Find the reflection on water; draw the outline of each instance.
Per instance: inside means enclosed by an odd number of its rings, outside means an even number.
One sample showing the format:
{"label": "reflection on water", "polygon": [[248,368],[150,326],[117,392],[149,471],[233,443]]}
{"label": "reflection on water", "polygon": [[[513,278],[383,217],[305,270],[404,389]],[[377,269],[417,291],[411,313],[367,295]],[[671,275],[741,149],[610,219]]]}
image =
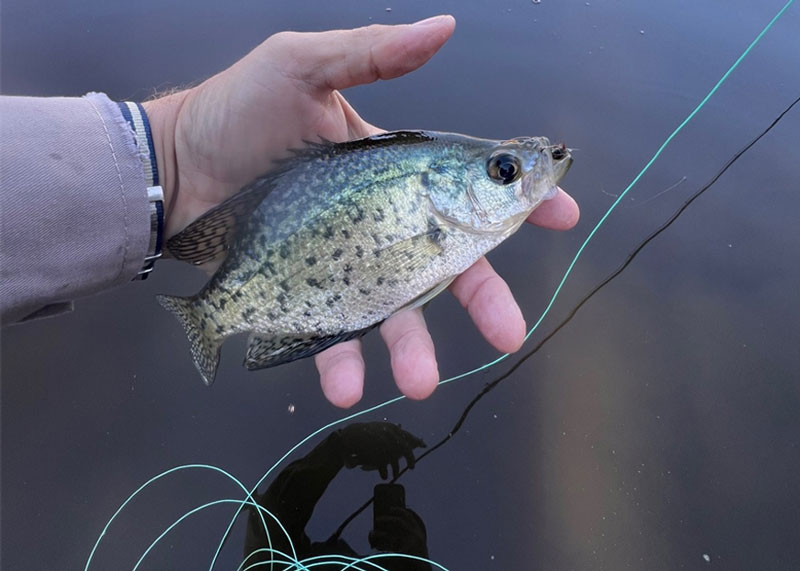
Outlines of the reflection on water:
{"label": "reflection on water", "polygon": [[[795,111],[758,144],[540,352],[476,405],[456,437],[402,478],[407,507],[424,519],[430,558],[450,568],[684,568],[790,569],[800,557],[796,536],[798,451],[798,296],[796,213],[800,210],[796,140],[800,119]],[[475,2],[364,7],[356,2],[277,6],[243,0],[224,5],[196,1],[189,22],[185,11],[153,2],[113,9],[95,0],[71,6],[9,1],[2,6],[2,86],[6,93],[75,94],[94,88],[119,99],[147,96],[152,89],[195,81],[229,64],[268,34],[283,29],[308,30],[407,21],[446,11],[459,19],[455,37],[428,66],[409,77],[356,90],[348,95],[367,120],[387,128],[431,128],[496,138],[543,134],[579,149],[566,183],[584,209],[580,227],[564,236],[526,228],[491,256],[531,321],[540,313],[582,239],[656,148],[778,9],[783,2],[559,3],[502,2],[491,7]],[[252,374],[240,369],[236,347],[227,347],[215,386],[199,388],[179,333],[153,300],[154,293],[196,289],[203,279],[190,268],[164,264],[150,281],[78,303],[76,314],[3,331],[2,506],[4,568],[83,567],[94,542],[118,505],[147,479],[174,465],[199,462],[222,466],[249,484],[307,434],[343,415],[323,402],[310,362]],[[571,306],[799,93],[798,9],[794,6],[615,212],[587,250],[541,332],[549,331]],[[94,569],[131,567],[156,537],[180,515],[223,494],[241,498],[241,491],[220,476],[193,473],[159,481],[128,506],[97,551]],[[428,402],[400,402],[363,419],[394,422],[431,444],[445,435],[494,371],[442,387]],[[192,568],[208,565],[235,508],[220,505],[186,520],[153,549],[141,568]],[[497,356],[479,338],[454,302],[441,298],[427,312],[444,375],[462,372]],[[350,472],[331,481],[302,531],[312,541],[323,541],[365,500],[375,483],[375,474]],[[364,407],[394,396],[380,341],[367,338],[368,384]],[[370,510],[350,523],[346,536],[353,552],[369,553]],[[247,526],[234,526],[216,568],[236,568]],[[119,37],[119,22],[148,36],[135,50]],[[287,460],[286,466],[311,452],[325,439],[315,439]],[[684,176],[687,182],[645,203]]]}

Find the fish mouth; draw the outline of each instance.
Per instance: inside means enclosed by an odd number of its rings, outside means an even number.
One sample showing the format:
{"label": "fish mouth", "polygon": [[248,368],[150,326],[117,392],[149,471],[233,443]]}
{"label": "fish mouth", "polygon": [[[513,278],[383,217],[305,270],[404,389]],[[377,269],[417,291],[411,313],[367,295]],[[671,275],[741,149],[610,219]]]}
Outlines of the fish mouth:
{"label": "fish mouth", "polygon": [[561,144],[551,146],[549,149],[553,161],[554,181],[557,185],[561,181],[568,171],[573,161],[571,154],[571,149],[567,148],[562,142]]}

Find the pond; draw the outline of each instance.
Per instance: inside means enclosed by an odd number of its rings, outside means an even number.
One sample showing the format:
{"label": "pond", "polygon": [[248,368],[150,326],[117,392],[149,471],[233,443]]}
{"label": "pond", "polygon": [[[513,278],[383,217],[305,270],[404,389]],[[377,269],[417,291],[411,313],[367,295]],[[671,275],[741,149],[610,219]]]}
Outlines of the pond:
{"label": "pond", "polygon": [[[406,505],[424,521],[429,558],[447,569],[705,569],[791,569],[800,563],[800,413],[800,232],[796,223],[800,209],[800,108],[795,108],[637,256],[622,274],[590,299],[550,341],[474,404],[455,435],[400,478]],[[2,93],[69,96],[100,90],[117,100],[140,100],[160,91],[197,82],[234,62],[266,37],[281,30],[307,31],[409,22],[443,12],[457,17],[456,34],[426,66],[409,76],[347,91],[347,98],[366,120],[387,129],[432,129],[496,139],[541,134],[574,148],[574,164],[562,184],[582,206],[581,223],[566,234],[525,227],[488,256],[513,289],[530,327],[538,320],[585,237],[665,140],[781,8],[784,1],[573,2],[516,0],[493,2],[259,2],[111,3],[6,0],[2,16]],[[363,401],[345,413],[323,398],[311,359],[252,373],[241,367],[244,339],[226,343],[216,381],[209,389],[201,384],[179,325],[155,300],[156,293],[188,294],[200,288],[205,275],[181,263],[161,261],[151,279],[77,302],[72,314],[2,330],[2,552],[4,569],[83,569],[99,539],[89,569],[130,569],[169,525],[194,508],[223,498],[243,499],[243,491],[219,471],[197,468],[173,472],[141,491],[100,535],[121,504],[147,480],[178,465],[203,464],[224,469],[250,488],[299,441],[331,423],[397,396],[385,349],[375,332],[364,339],[368,379]],[[395,423],[432,446],[447,436],[473,399],[564,319],[578,302],[800,95],[800,5],[791,7],[625,197],[589,242],[546,318],[520,353],[489,369],[440,387],[425,402],[402,400],[358,417],[358,421]],[[237,506],[220,503],[187,517],[148,551],[139,569],[208,568]],[[457,375],[497,358],[451,295],[442,295],[425,310],[443,377]],[[372,495],[378,472],[343,469],[325,491],[304,531],[313,541],[324,541]],[[238,518],[213,568],[234,570],[242,563],[247,519]],[[368,507],[340,536],[358,554],[369,554],[374,508]],[[318,433],[281,462],[259,488],[262,492],[287,465],[304,457],[349,421]],[[281,500],[299,506],[315,501],[301,494]]]}

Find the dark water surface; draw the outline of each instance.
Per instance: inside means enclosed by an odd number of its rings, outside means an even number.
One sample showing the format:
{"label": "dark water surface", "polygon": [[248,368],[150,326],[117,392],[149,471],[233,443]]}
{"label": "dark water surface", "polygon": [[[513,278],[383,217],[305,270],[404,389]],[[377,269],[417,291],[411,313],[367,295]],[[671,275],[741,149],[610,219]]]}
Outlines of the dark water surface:
{"label": "dark water surface", "polygon": [[[402,478],[408,504],[426,523],[430,557],[449,569],[795,569],[800,567],[800,263],[800,153],[800,110],[796,110],[745,156],[538,354],[476,405],[459,434]],[[426,128],[502,139],[522,134],[545,135],[579,149],[564,185],[581,203],[583,217],[577,229],[564,235],[527,227],[491,255],[533,324],[582,240],[616,196],[780,7],[779,1],[561,2],[555,0],[484,2],[136,2],[5,0],[2,7],[2,91],[9,94],[75,95],[94,89],[121,100],[147,97],[155,90],[197,81],[228,65],[273,32],[406,22],[447,11],[458,18],[456,35],[425,68],[407,77],[350,91],[346,95],[367,120],[385,128]],[[2,331],[2,569],[81,569],[108,519],[135,488],[165,469],[185,463],[214,463],[251,485],[298,440],[344,414],[323,400],[311,360],[250,374],[241,367],[243,340],[227,343],[214,387],[202,387],[177,322],[156,304],[155,293],[194,293],[205,278],[190,267],[162,261],[152,279],[77,303],[74,314]],[[641,181],[591,243],[536,339],[551,329],[577,301],[800,93],[800,6],[793,7]],[[149,488],[120,515],[99,546],[92,569],[130,569],[158,534],[193,506],[242,493],[217,473],[178,473]],[[443,387],[425,402],[399,402],[364,419],[388,420],[433,444],[448,432],[467,404],[506,365]],[[233,511],[224,505],[193,515],[154,548],[140,569],[206,569]],[[495,357],[450,296],[441,296],[426,311],[444,376],[460,373]],[[320,502],[307,530],[313,539],[324,539],[371,494],[375,472],[343,471]],[[375,333],[366,339],[368,384],[360,409],[396,396],[383,346]],[[223,551],[216,569],[234,569],[240,564],[245,525],[240,521]],[[344,532],[354,550],[369,553],[370,509]],[[321,440],[320,436],[289,459],[299,458]]]}

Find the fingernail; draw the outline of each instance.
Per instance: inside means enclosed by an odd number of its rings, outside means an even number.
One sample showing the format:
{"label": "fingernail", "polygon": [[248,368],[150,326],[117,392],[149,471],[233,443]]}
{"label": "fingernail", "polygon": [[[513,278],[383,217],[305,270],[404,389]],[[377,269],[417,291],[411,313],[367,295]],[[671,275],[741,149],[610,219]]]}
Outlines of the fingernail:
{"label": "fingernail", "polygon": [[436,16],[421,20],[412,24],[412,27],[422,28],[427,27],[439,22],[448,17],[449,16],[443,15]]}

